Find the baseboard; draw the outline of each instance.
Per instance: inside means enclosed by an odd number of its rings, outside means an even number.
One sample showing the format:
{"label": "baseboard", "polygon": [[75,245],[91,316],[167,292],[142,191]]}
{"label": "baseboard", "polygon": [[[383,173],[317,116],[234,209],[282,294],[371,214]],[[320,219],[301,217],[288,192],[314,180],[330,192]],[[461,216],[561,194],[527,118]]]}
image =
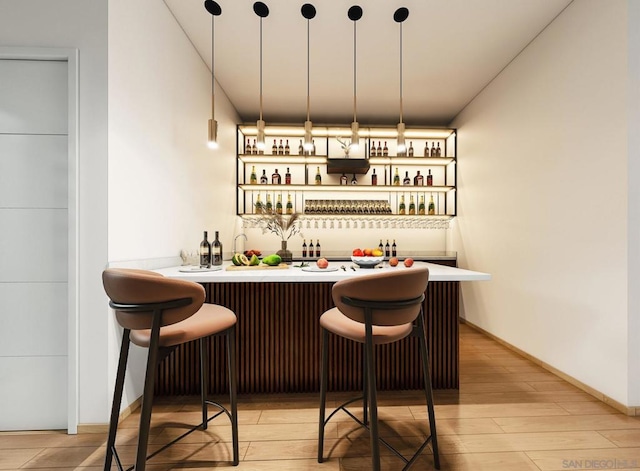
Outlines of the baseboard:
{"label": "baseboard", "polygon": [[474,329],[509,349],[515,352],[555,375],[594,397],[604,403],[629,416],[640,416],[640,406],[629,407],[607,396],[601,392],[587,385],[550,365],[527,353],[480,327],[460,317],[460,322],[465,324]]}
{"label": "baseboard", "polygon": [[[108,422],[104,424],[100,423],[98,424],[78,424],[77,430],[78,434],[89,433],[108,433],[109,426]],[[119,418],[119,422],[125,419],[141,406],[142,397],[140,397],[137,399],[121,412]]]}

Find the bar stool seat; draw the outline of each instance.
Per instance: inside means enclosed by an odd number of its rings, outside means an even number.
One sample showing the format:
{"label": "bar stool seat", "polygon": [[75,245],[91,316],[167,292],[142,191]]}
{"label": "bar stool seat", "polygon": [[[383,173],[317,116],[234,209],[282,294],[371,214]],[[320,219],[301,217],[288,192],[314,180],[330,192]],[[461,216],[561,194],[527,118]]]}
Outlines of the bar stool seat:
{"label": "bar stool seat", "polygon": [[[337,308],[332,308],[321,315],[320,322],[321,327],[335,334],[349,339],[359,343],[365,343],[366,339],[366,333],[365,324],[356,321],[346,316]],[[391,343],[409,336],[413,330],[413,323],[408,323],[392,326],[384,326],[376,325],[372,326],[373,344],[378,345]]]}

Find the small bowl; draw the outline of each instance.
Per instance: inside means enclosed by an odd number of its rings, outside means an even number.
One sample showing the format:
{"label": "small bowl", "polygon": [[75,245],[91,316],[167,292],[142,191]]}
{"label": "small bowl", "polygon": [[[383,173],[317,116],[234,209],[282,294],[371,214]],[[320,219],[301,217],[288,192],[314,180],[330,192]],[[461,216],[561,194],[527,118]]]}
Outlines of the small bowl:
{"label": "small bowl", "polygon": [[361,257],[353,256],[352,255],[351,260],[355,263],[361,268],[373,268],[377,265],[384,261],[384,256],[372,257],[374,256],[365,256]]}

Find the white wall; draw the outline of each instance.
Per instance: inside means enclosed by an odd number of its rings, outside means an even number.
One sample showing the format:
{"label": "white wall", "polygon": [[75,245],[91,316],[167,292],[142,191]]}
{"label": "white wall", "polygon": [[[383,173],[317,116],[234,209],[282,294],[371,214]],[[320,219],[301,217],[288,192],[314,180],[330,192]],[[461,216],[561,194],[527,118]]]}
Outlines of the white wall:
{"label": "white wall", "polygon": [[[202,231],[220,231],[223,244],[230,248],[235,224],[235,155],[237,114],[221,89],[216,86],[216,118],[219,124],[219,150],[211,151],[207,146],[207,122],[210,117],[211,73],[186,37],[164,3],[152,0],[127,1],[110,0],[109,9],[109,265],[145,267],[160,260],[178,257],[182,248],[197,248],[202,238]],[[141,395],[146,350],[133,348],[123,407]],[[110,355],[109,382],[113,384],[121,334],[105,308],[103,313],[110,318]]]}
{"label": "white wall", "polygon": [[463,317],[510,343],[622,403],[631,403],[628,391],[628,232],[637,234],[638,219],[628,222],[628,113],[627,54],[640,52],[627,50],[627,0],[581,0],[573,3],[545,30],[455,119],[453,126],[459,129],[459,215],[454,240],[461,264],[492,273],[492,282],[463,285]]}
{"label": "white wall", "polygon": [[0,6],[0,43],[4,46],[27,47],[54,47],[75,48],[79,49],[79,186],[78,190],[79,208],[79,291],[79,422],[105,422],[104,406],[108,399],[105,374],[107,354],[105,299],[100,278],[107,259],[107,46],[106,2],[95,0],[3,0]]}

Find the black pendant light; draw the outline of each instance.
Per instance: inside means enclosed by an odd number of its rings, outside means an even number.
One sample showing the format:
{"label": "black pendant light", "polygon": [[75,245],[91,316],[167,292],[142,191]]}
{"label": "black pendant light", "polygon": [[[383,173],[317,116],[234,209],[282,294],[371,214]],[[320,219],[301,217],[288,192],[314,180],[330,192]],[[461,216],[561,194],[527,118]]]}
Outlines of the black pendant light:
{"label": "black pendant light", "polygon": [[215,0],[205,0],[204,4],[205,8],[211,15],[211,72],[212,76],[211,89],[211,119],[208,120],[208,147],[214,149],[218,147],[217,136],[217,122],[215,119],[215,71],[215,17],[221,15],[221,7]]}
{"label": "black pendant light", "polygon": [[353,121],[351,125],[351,137],[350,150],[357,151],[359,147],[359,125],[357,121],[357,74],[356,70],[357,58],[357,34],[356,25],[357,21],[361,19],[363,12],[362,7],[355,5],[348,9],[348,17],[353,23]]}
{"label": "black pendant light", "polygon": [[257,134],[256,147],[263,152],[266,146],[265,139],[265,123],[263,119],[263,104],[262,81],[263,62],[262,45],[263,40],[262,25],[262,20],[269,15],[269,10],[266,4],[258,1],[253,4],[253,9],[255,13],[260,19],[260,64],[259,68],[260,72],[260,87],[259,110],[259,119],[257,122]]}
{"label": "black pendant light", "polygon": [[405,135],[405,125],[403,121],[403,43],[402,41],[403,37],[402,30],[403,22],[409,17],[409,9],[402,7],[396,10],[393,16],[394,21],[400,24],[400,68],[399,66],[400,74],[400,118],[397,127],[397,155],[406,152]]}
{"label": "black pendant light", "polygon": [[312,128],[312,123],[310,119],[310,20],[316,16],[316,10],[314,6],[308,3],[301,6],[301,14],[307,21],[307,90],[306,113],[306,120],[304,124],[304,138],[303,147],[305,151],[310,151],[313,149]]}

